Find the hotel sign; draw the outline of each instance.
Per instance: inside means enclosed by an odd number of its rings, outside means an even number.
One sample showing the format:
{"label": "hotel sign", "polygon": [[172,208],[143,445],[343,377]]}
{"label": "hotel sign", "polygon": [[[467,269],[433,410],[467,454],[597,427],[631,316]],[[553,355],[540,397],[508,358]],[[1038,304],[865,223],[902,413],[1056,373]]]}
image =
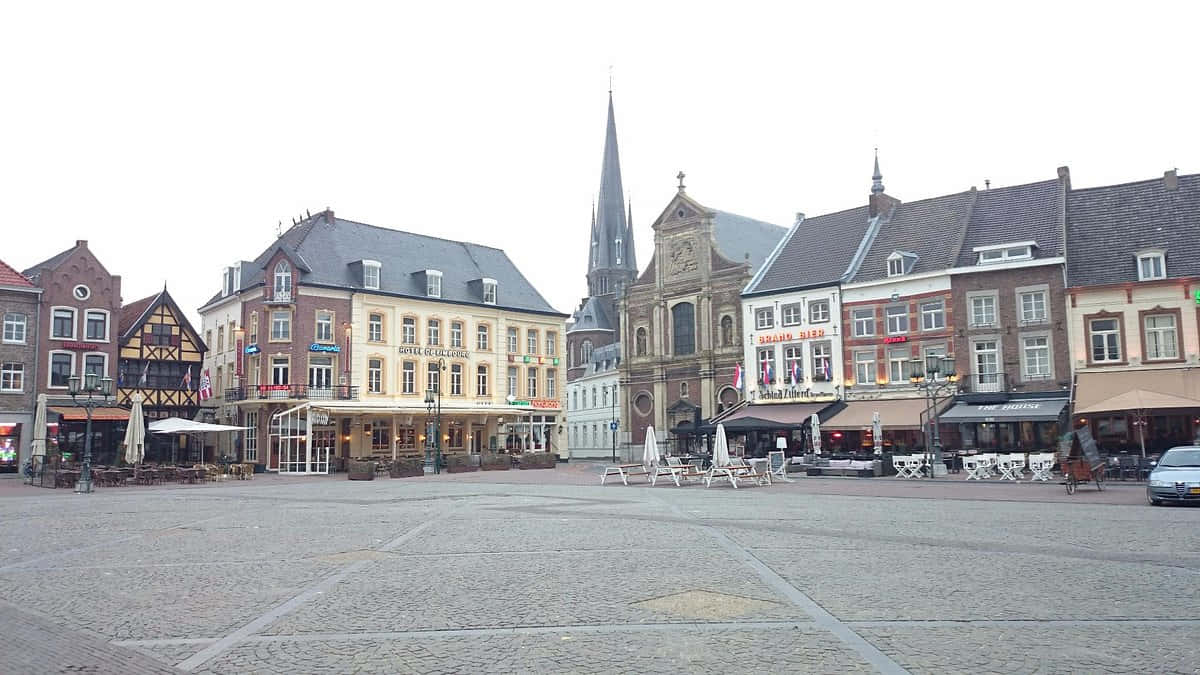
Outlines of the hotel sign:
{"label": "hotel sign", "polygon": [[757,344],[766,344],[818,338],[825,336],[826,332],[824,328],[791,332],[785,332],[763,335],[759,335],[757,339]]}
{"label": "hotel sign", "polygon": [[329,344],[311,343],[308,348],[310,352],[335,353],[340,353],[341,347],[335,344]]}
{"label": "hotel sign", "polygon": [[429,356],[466,359],[470,357],[470,351],[459,349],[446,349],[434,347],[424,347],[402,346],[398,348],[400,354],[419,356]]}
{"label": "hotel sign", "polygon": [[791,387],[782,389],[756,392],[756,400],[808,402],[832,402],[836,400],[836,395],[831,392],[814,392],[809,389]]}

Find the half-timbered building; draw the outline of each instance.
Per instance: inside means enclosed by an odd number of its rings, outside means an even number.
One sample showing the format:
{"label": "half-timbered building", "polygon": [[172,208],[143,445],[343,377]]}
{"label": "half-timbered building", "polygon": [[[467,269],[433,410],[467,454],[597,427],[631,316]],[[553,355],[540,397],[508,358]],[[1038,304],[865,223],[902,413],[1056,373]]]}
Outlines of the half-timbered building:
{"label": "half-timbered building", "polygon": [[130,407],[133,394],[142,393],[144,416],[150,420],[174,417],[192,420],[199,411],[200,403],[198,391],[201,365],[206,346],[165,288],[161,292],[122,307],[119,328],[119,356],[117,402],[122,407]]}

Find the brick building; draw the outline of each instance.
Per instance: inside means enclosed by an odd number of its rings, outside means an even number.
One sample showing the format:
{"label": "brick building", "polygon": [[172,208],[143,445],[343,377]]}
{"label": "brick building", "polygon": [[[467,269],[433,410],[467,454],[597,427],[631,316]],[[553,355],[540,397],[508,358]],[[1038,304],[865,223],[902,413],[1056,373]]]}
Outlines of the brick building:
{"label": "brick building", "polygon": [[39,341],[39,299],[42,291],[14,269],[0,260],[0,320],[3,324],[0,339],[0,471],[17,471],[24,460],[28,459],[34,430],[32,426],[36,404],[38,372],[36,367]]}

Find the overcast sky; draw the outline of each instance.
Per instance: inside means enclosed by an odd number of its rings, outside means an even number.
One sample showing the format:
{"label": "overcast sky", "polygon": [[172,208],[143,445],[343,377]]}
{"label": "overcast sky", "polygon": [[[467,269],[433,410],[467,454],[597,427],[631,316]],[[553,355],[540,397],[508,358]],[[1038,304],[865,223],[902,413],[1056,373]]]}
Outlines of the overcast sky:
{"label": "overcast sky", "polygon": [[690,196],[709,206],[789,226],[797,210],[813,215],[863,204],[869,192],[872,148],[878,144],[888,193],[909,201],[985,184],[999,186],[1052,178],[1058,165],[1070,165],[1075,187],[1147,179],[1175,166],[1184,174],[1200,171],[1194,38],[1198,4],[1113,3],[950,3],[918,9],[913,3],[645,3],[223,3],[13,2],[0,9],[3,103],[0,107],[0,187],[5,213],[0,258],[21,270],[85,238],[109,270],[123,276],[125,302],[156,292],[165,281],[180,304],[191,311],[219,289],[221,268],[239,258],[253,258],[273,241],[277,222],[328,206],[347,219],[502,247],[554,307],[569,313],[583,293],[590,211],[599,183],[609,69],[611,64],[625,191],[633,203],[639,262],[644,268],[652,253],[651,223],[674,193],[675,173],[683,169]]}

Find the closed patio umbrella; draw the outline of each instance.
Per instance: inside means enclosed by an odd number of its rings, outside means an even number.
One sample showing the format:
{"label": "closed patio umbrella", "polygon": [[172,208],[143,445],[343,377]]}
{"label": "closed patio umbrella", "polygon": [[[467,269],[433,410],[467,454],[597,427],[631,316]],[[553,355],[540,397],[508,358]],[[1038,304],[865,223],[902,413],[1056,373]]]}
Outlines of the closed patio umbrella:
{"label": "closed patio umbrella", "polygon": [[817,414],[813,413],[810,418],[810,422],[813,454],[817,455],[821,455],[821,436],[820,421]]}
{"label": "closed patio umbrella", "polygon": [[883,442],[882,435],[882,428],[880,414],[879,412],[873,412],[872,426],[874,449],[874,455],[882,455],[882,446]]}
{"label": "closed patio umbrella", "polygon": [[715,434],[715,441],[713,453],[713,465],[719,467],[731,465],[731,461],[725,429],[723,424],[718,424]]}
{"label": "closed patio umbrella", "polygon": [[45,461],[46,451],[46,406],[47,398],[45,394],[38,394],[37,399],[32,440],[29,472],[25,480],[31,482],[34,475],[41,471]]}
{"label": "closed patio umbrella", "polygon": [[142,463],[145,453],[145,438],[144,415],[142,407],[143,396],[139,393],[135,393],[132,397],[132,406],[124,440],[125,450],[125,461],[131,465],[137,465]]}
{"label": "closed patio umbrella", "polygon": [[653,425],[646,428],[643,462],[644,467],[648,470],[652,469],[659,464],[659,455]]}

